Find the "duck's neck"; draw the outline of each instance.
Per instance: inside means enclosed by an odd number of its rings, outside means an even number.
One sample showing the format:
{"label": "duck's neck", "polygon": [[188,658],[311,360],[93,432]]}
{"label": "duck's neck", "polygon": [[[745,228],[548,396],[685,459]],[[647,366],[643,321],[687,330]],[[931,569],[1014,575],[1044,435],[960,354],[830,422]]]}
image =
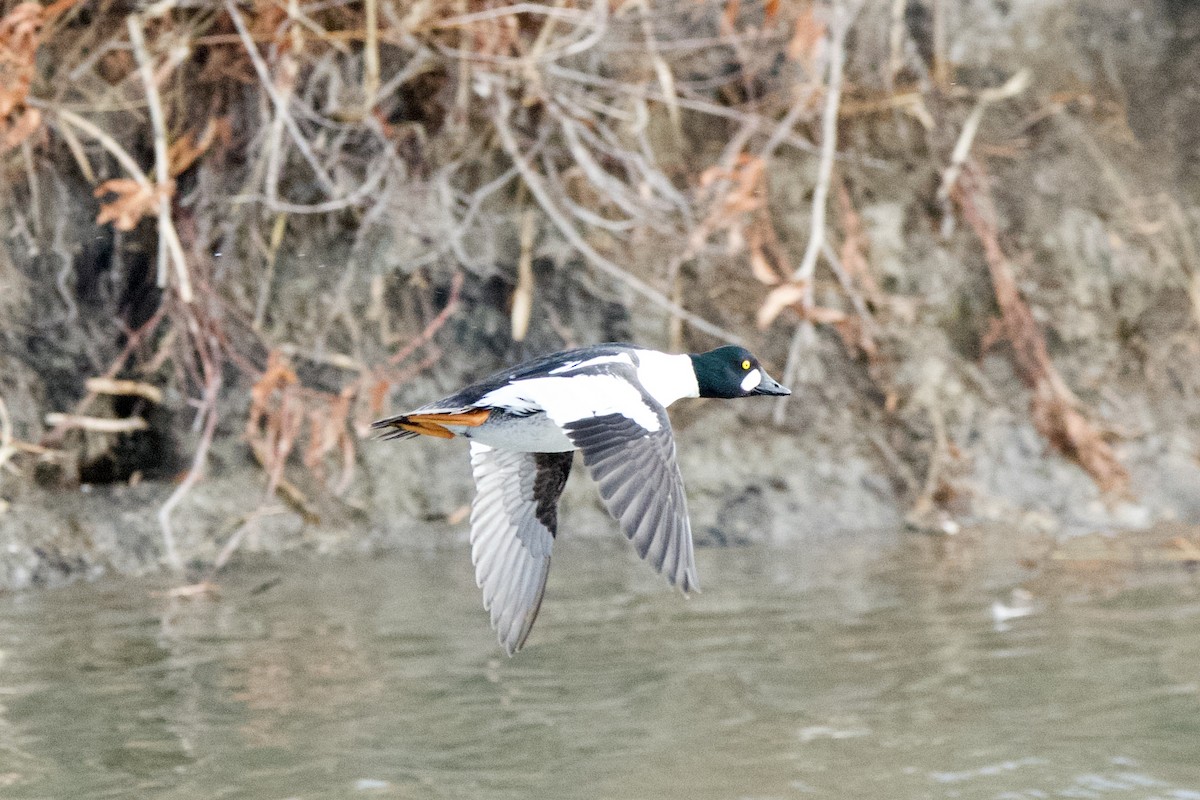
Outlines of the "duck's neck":
{"label": "duck's neck", "polygon": [[639,351],[637,354],[639,363],[637,369],[639,381],[652,397],[665,407],[684,397],[699,397],[700,393],[691,357],[685,354],[681,355],[666,354],[655,351]]}

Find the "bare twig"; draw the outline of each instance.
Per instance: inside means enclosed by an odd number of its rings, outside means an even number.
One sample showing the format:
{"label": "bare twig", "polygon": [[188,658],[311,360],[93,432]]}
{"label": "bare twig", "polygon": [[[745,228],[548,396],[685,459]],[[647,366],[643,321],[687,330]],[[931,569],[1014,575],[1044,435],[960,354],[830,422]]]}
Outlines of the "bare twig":
{"label": "bare twig", "polygon": [[681,117],[675,78],[669,66],[658,49],[649,0],[639,0],[639,18],[645,43],[646,51],[654,68],[666,107],[676,141],[682,144],[683,140]]}
{"label": "bare twig", "polygon": [[[119,373],[132,353],[156,330],[164,317],[164,310],[160,308],[153,317],[136,330],[129,334],[125,346],[120,354],[111,364],[102,377],[112,379]],[[59,442],[67,429],[66,425],[57,425],[42,437],[42,445],[53,445]],[[81,414],[93,401],[96,395],[92,392],[88,392],[76,405],[72,413],[68,417]]]}
{"label": "bare twig", "polygon": [[81,143],[70,126],[59,126],[59,131],[67,145],[86,182],[93,184],[97,183],[97,178],[86,153]]}
{"label": "bare twig", "polygon": [[[763,147],[759,155],[765,160],[769,159],[780,145],[793,135],[793,128],[806,113],[816,89],[816,84],[807,84],[798,91],[795,100],[787,113],[774,128]],[[825,158],[826,147],[822,147],[822,164]],[[833,154],[828,157],[832,160]]]}
{"label": "bare twig", "polygon": [[256,521],[264,517],[288,513],[288,509],[283,506],[275,505],[262,505],[242,517],[207,571],[204,578],[198,582],[198,586],[212,587],[218,574],[224,567],[239,548],[250,528]]}
{"label": "bare twig", "polygon": [[388,359],[388,363],[393,366],[399,365],[420,347],[429,342],[437,332],[455,312],[458,308],[460,294],[463,283],[463,275],[462,271],[456,271],[452,280],[449,299],[441,311],[428,323],[423,331],[403,348]]}
{"label": "bare twig", "polygon": [[889,56],[886,77],[888,88],[894,90],[895,78],[902,68],[904,61],[905,21],[905,14],[907,7],[907,0],[892,0],[889,40]]}
{"label": "bare twig", "polygon": [[230,202],[234,204],[262,203],[268,210],[279,213],[302,215],[325,214],[353,207],[377,198],[380,185],[387,173],[386,169],[373,170],[361,186],[344,196],[313,204],[300,204],[284,201],[270,195],[254,194],[244,194],[233,197]]}
{"label": "bare twig", "polygon": [[[825,104],[822,117],[822,138],[817,180],[813,195],[809,238],[800,264],[792,276],[792,280],[803,285],[804,293],[802,303],[806,308],[812,305],[812,282],[818,257],[825,240],[825,225],[828,195],[837,143],[838,111],[842,90],[846,37],[859,7],[857,3],[852,9],[839,4],[834,7],[834,15],[830,30],[829,63]],[[811,320],[803,319],[793,336],[784,373],[784,385],[792,384],[798,374],[799,362],[806,345],[816,342]],[[782,396],[775,404],[773,416],[777,424],[783,420],[788,398]]]}
{"label": "bare twig", "polygon": [[171,198],[167,188],[172,185],[169,160],[165,119],[153,67],[146,46],[140,17],[134,13],[127,18],[127,27],[147,99],[154,141],[156,180],[159,189],[157,193],[159,242],[158,265],[158,284],[161,289],[168,285],[167,274],[168,260],[174,267],[180,299],[186,303],[192,302],[193,296],[190,278],[183,249],[171,216]]}
{"label": "bare twig", "polygon": [[183,563],[178,551],[171,521],[171,516],[175,508],[186,496],[202,476],[215,432],[218,418],[217,400],[222,382],[220,369],[213,369],[209,375],[205,393],[204,404],[206,408],[205,423],[189,471],[159,510],[158,517],[163,536],[165,561],[174,571],[182,571]]}
{"label": "bare twig", "polygon": [[537,3],[519,2],[477,12],[464,14],[440,20],[432,27],[440,28],[468,26],[478,22],[522,14],[539,15],[580,25],[588,21],[588,12],[558,6],[553,6]]}
{"label": "bare twig", "polygon": [[520,233],[520,254],[518,260],[518,277],[512,300],[511,323],[511,334],[514,341],[523,341],[527,333],[531,314],[534,285],[534,276],[532,266],[535,229],[535,217],[532,208],[526,208],[522,215]]}
{"label": "bare twig", "polygon": [[[67,322],[74,324],[78,317],[78,306],[74,299],[75,287],[69,283],[75,272],[75,259],[67,242],[67,230],[70,220],[66,215],[55,215],[56,217],[52,248],[60,263],[55,282],[60,298],[67,310]],[[61,207],[66,207],[68,202],[68,191],[61,180],[55,176],[54,182],[60,198]],[[36,208],[37,198],[32,198]]]}
{"label": "bare twig", "polygon": [[841,96],[845,58],[845,40],[854,16],[846,9],[839,6],[836,10],[831,29],[830,50],[826,97],[822,120],[822,138],[817,180],[813,195],[809,238],[800,264],[793,276],[794,281],[811,281],[821,247],[825,238],[825,222],[827,210],[827,201],[837,143],[838,110]]}
{"label": "bare twig", "polygon": [[98,394],[140,397],[154,403],[158,404],[162,403],[162,391],[157,387],[143,382],[131,380],[120,380],[102,377],[88,378],[84,385],[88,392]]}
{"label": "bare twig", "polygon": [[60,121],[70,125],[95,139],[104,149],[110,153],[138,184],[149,191],[153,191],[152,184],[144,171],[126,150],[111,136],[93,123],[66,108],[28,98],[27,104],[49,112]]}
{"label": "bare twig", "polygon": [[868,342],[872,342],[877,337],[878,333],[874,319],[862,295],[855,286],[837,254],[827,240],[823,245],[822,252],[827,264],[836,276],[856,313],[862,321]]}
{"label": "bare twig", "polygon": [[722,340],[739,343],[740,337],[679,306],[662,293],[606,258],[588,244],[555,203],[542,180],[523,155],[509,121],[512,110],[512,102],[503,86],[497,84],[494,88],[497,101],[492,118],[503,148],[519,171],[527,187],[542,209],[567,241],[595,267],[663,309],[684,319],[697,329]]}
{"label": "bare twig", "polygon": [[264,89],[270,97],[278,115],[282,115],[284,123],[297,147],[309,165],[321,186],[332,198],[336,193],[336,188],[300,130],[298,124],[290,113],[287,99],[283,97],[273,82],[270,71],[259,53],[256,45],[234,1],[225,0],[224,5],[234,25]]}
{"label": "bare twig", "polygon": [[947,54],[946,0],[933,0],[933,78],[943,91],[950,86],[950,66]]}
{"label": "bare twig", "polygon": [[[40,240],[44,233],[44,226],[42,214],[40,183],[37,170],[34,165],[33,146],[27,137],[21,142],[22,158],[26,174],[26,180],[30,193],[30,208],[35,236]],[[4,121],[0,117],[0,122]]]}
{"label": "bare twig", "polygon": [[18,452],[18,448],[13,444],[12,424],[5,401],[0,396],[0,468],[8,467],[9,460]]}
{"label": "bare twig", "polygon": [[[662,94],[639,85],[625,83],[613,79],[575,70],[556,64],[550,64],[544,69],[547,74],[589,86],[604,88],[643,99],[665,104],[669,100]],[[742,110],[727,107],[711,101],[680,95],[673,99],[680,107],[714,116],[741,122],[753,121],[759,124],[762,129],[773,129],[774,125],[770,120],[763,116]],[[813,144],[793,132],[790,132],[781,139],[783,143],[805,152],[818,152]]]}
{"label": "bare twig", "polygon": [[105,433],[126,433],[148,429],[148,424],[145,419],[138,417],[121,418],[117,419],[92,417],[53,412],[45,415],[45,423],[50,426],[84,430],[92,432]]}
{"label": "bare twig", "polygon": [[[784,385],[793,386],[800,375],[800,366],[804,352],[811,352],[816,342],[815,328],[811,320],[807,318],[802,318],[793,336],[790,344],[784,371]],[[787,405],[785,396],[775,403],[772,416],[774,422],[777,426],[784,421]]]}
{"label": "bare twig", "polygon": [[364,44],[364,103],[363,116],[369,116],[377,101],[380,82],[379,36],[378,11],[378,0],[365,0],[365,18],[366,38]]}
{"label": "bare twig", "polygon": [[964,124],[953,150],[950,163],[943,175],[943,179],[937,194],[938,200],[944,204],[948,204],[960,174],[970,154],[970,150],[985,111],[989,105],[998,101],[1010,98],[1022,92],[1029,85],[1031,74],[1027,68],[1022,68],[1000,87],[983,90],[978,96],[976,104]]}

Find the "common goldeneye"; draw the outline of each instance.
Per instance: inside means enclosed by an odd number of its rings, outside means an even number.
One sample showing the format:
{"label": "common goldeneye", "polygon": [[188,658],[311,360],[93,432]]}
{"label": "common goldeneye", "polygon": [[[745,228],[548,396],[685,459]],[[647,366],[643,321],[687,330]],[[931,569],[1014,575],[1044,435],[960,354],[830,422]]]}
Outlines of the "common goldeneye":
{"label": "common goldeneye", "polygon": [[790,391],[770,377],[752,354],[739,346],[725,346],[700,354],[669,354],[625,344],[605,344],[555,353],[503,371],[443,399],[403,414],[376,421],[372,427],[390,430],[384,438],[407,438],[423,435],[449,439],[459,435],[470,440],[471,461],[477,492],[471,511],[471,542],[477,582],[501,644],[510,656],[524,644],[541,605],[557,523],[557,504],[571,468],[574,450],[582,451],[585,466],[598,485],[604,505],[641,556],[685,593],[698,588],[687,505],[666,406],[683,397],[735,398],[757,395],[789,395]]}

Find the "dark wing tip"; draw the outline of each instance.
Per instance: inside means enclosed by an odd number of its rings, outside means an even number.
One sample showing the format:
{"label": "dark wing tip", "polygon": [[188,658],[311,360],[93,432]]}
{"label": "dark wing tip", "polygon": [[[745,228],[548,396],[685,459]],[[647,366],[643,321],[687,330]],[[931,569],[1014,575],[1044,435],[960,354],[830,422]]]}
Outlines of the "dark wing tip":
{"label": "dark wing tip", "polygon": [[401,423],[407,420],[407,416],[402,415],[374,421],[371,425],[371,430],[383,432],[375,438],[378,440],[391,440],[415,438],[418,434],[414,431],[404,429],[400,427]]}
{"label": "dark wing tip", "polygon": [[678,577],[678,581],[673,581],[685,596],[690,596],[694,593],[700,593],[701,591],[695,571],[690,568],[686,568]]}

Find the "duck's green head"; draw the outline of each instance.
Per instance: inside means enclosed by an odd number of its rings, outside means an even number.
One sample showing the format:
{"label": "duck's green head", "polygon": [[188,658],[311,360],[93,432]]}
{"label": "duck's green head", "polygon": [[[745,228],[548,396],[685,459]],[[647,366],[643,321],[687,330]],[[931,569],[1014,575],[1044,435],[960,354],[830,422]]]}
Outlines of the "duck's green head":
{"label": "duck's green head", "polygon": [[728,345],[703,353],[690,355],[699,388],[699,396],[704,397],[729,399],[757,395],[790,395],[791,391],[770,377],[754,355],[741,346]]}

